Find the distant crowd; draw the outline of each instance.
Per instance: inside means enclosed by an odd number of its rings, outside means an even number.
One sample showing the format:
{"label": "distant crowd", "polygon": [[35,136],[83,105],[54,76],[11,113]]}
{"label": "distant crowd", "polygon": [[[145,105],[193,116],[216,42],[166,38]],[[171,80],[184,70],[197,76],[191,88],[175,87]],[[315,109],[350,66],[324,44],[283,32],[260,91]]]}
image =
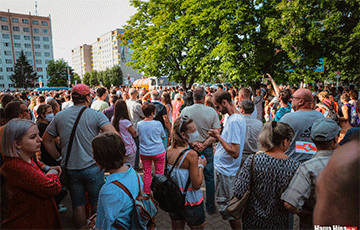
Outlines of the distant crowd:
{"label": "distant crowd", "polygon": [[[60,214],[68,209],[60,204],[65,196],[70,193],[75,228],[118,229],[132,229],[133,202],[126,192],[118,187],[115,182],[120,182],[135,199],[140,192],[149,195],[153,194],[152,181],[154,174],[168,174],[186,197],[184,207],[169,214],[173,229],[184,229],[186,224],[192,229],[203,229],[206,224],[205,212],[211,215],[219,213],[224,220],[228,220],[232,229],[293,229],[293,214],[300,216],[299,229],[312,229],[316,226],[359,226],[360,103],[358,90],[355,85],[339,86],[318,84],[314,87],[278,85],[271,76],[267,73],[268,84],[261,84],[260,88],[236,87],[219,84],[217,88],[205,87],[193,87],[187,90],[180,87],[161,86],[149,91],[143,88],[90,88],[83,84],[75,85],[71,90],[10,92],[0,94],[0,110],[1,188],[2,228],[62,229]],[[247,192],[251,192],[239,219],[229,211],[229,204],[244,197]],[[206,187],[204,194],[201,188],[203,181]],[[139,172],[144,176],[138,179]]]}

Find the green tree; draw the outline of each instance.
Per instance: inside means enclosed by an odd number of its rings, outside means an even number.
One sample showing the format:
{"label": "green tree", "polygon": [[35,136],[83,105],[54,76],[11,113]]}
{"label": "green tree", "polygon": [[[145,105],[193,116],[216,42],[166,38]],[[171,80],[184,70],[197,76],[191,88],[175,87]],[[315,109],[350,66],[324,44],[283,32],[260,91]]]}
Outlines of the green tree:
{"label": "green tree", "polygon": [[82,81],[80,77],[77,73],[74,73],[73,77],[71,79],[71,84],[74,85],[75,85],[75,80],[77,83],[78,84],[82,83]]}
{"label": "green tree", "polygon": [[47,73],[49,77],[48,86],[53,87],[59,87],[64,86],[64,87],[68,86],[68,77],[66,71],[67,68],[71,68],[67,65],[69,64],[63,59],[58,59],[60,60],[50,60],[48,65],[46,69]]}
{"label": "green tree", "polygon": [[34,87],[38,78],[35,72],[34,71],[33,66],[30,65],[22,49],[20,56],[16,61],[15,65],[14,74],[11,75],[10,78],[15,88],[25,88],[25,89],[29,88]]}
{"label": "green tree", "polygon": [[114,86],[121,86],[123,81],[123,73],[120,66],[118,65],[114,65],[116,66],[112,67],[111,72],[111,84]]}
{"label": "green tree", "polygon": [[91,71],[90,76],[90,86],[98,86],[99,84],[98,76],[98,72],[96,70],[92,70],[94,71]]}
{"label": "green tree", "polygon": [[82,82],[84,84],[88,85],[89,87],[90,83],[90,78],[91,76],[89,72],[86,72],[83,77]]}
{"label": "green tree", "polygon": [[280,49],[287,53],[291,59],[291,68],[296,72],[301,73],[306,72],[308,68],[315,68],[318,64],[320,58],[325,58],[325,74],[321,77],[323,81],[329,75],[334,76],[337,71],[342,72],[342,80],[359,80],[359,71],[360,57],[359,53],[360,47],[360,12],[360,1],[348,0],[337,1],[319,0],[315,1],[309,0],[283,0],[277,5],[276,10],[282,15],[279,17],[271,17],[267,19],[267,23],[272,32],[267,36],[282,47]]}

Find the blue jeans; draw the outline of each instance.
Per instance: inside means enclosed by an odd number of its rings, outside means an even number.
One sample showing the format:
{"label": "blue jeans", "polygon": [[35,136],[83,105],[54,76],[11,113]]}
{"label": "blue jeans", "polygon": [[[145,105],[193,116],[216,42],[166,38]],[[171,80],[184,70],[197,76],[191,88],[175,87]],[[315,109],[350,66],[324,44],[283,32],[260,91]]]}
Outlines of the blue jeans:
{"label": "blue jeans", "polygon": [[168,134],[169,131],[166,129],[164,129],[165,133],[165,137],[166,136],[164,140],[163,138],[163,143],[165,150],[167,150],[167,146]]}
{"label": "blue jeans", "polygon": [[199,156],[204,155],[207,160],[207,163],[204,169],[205,182],[206,190],[206,204],[205,202],[206,207],[206,211],[210,214],[214,213],[216,209],[215,204],[215,186],[214,169],[213,158],[214,158],[212,145],[202,150],[204,151],[198,154]]}
{"label": "blue jeans", "polygon": [[68,187],[70,194],[72,202],[73,207],[85,206],[86,202],[86,191],[88,194],[89,204],[92,206],[96,206],[98,202],[98,198],[101,187],[105,184],[105,179],[104,172],[95,164],[87,168],[80,170],[67,170],[68,180]]}
{"label": "blue jeans", "polygon": [[139,136],[133,137],[134,140],[136,145],[137,151],[136,149],[135,162],[134,169],[137,170],[139,169]]}

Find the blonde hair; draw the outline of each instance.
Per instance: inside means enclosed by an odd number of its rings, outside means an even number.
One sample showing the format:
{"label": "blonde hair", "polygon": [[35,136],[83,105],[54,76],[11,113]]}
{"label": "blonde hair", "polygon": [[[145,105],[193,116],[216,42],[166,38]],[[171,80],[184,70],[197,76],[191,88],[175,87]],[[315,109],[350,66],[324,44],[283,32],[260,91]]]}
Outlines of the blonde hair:
{"label": "blonde hair", "polygon": [[294,136],[294,131],[288,124],[281,122],[273,121],[265,124],[262,130],[259,135],[259,143],[260,147],[259,149],[266,152],[271,150],[276,146],[280,146],[284,139],[292,140]]}
{"label": "blonde hair", "polygon": [[329,93],[327,91],[323,91],[318,94],[318,95],[322,97],[323,98],[327,98],[328,100],[329,96]]}

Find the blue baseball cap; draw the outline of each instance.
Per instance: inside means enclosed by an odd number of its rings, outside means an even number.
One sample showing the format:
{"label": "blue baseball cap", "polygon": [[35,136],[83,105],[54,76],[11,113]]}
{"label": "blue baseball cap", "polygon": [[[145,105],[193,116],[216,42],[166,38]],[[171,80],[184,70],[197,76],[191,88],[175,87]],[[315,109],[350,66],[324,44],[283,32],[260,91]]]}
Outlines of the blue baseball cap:
{"label": "blue baseball cap", "polygon": [[338,135],[341,130],[341,129],[336,122],[328,118],[323,118],[316,120],[313,124],[311,130],[311,136],[313,140],[318,141],[328,141],[332,140]]}

